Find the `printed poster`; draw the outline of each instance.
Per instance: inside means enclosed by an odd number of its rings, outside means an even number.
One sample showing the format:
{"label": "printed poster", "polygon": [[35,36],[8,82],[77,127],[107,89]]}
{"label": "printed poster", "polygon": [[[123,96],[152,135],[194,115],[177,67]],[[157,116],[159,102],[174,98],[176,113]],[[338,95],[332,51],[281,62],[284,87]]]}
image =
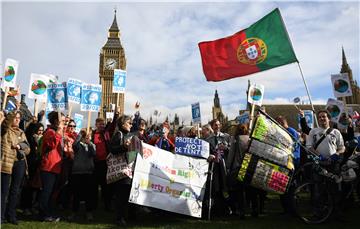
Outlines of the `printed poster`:
{"label": "printed poster", "polygon": [[67,90],[67,86],[66,82],[64,82],[60,84],[49,84],[47,90],[47,97],[48,97],[47,101],[47,105],[49,108],[49,110],[56,111],[62,111],[67,109],[68,107]]}
{"label": "printed poster", "polygon": [[254,105],[260,106],[262,105],[262,101],[264,96],[264,87],[263,85],[253,84],[255,85],[250,85],[248,93],[248,102]]}
{"label": "printed poster", "polygon": [[75,132],[79,133],[83,126],[83,124],[84,116],[80,114],[76,113],[75,113],[74,117],[74,121],[76,125],[75,130]]}
{"label": "printed poster", "polygon": [[194,124],[201,123],[201,116],[200,109],[200,105],[199,103],[196,103],[191,105],[192,107],[192,119]]}
{"label": "printed poster", "polygon": [[127,72],[124,70],[119,69],[115,69],[114,71],[113,88],[113,93],[123,93],[125,92],[126,80],[126,76]]}
{"label": "printed poster", "polygon": [[76,104],[80,104],[81,98],[81,91],[83,82],[79,80],[71,78],[69,78],[67,82],[68,89],[67,91],[68,101]]}
{"label": "printed poster", "polygon": [[47,91],[48,85],[54,82],[53,79],[46,75],[42,74],[31,73],[30,80],[28,95],[28,98],[35,99],[36,99],[39,101],[45,102],[47,99]]}
{"label": "printed poster", "polygon": [[96,85],[97,84],[83,84],[82,88],[81,99],[81,107],[80,105],[81,111],[87,111],[98,112],[100,111],[101,101],[101,96],[102,88],[100,84]]}
{"label": "printed poster", "polygon": [[341,97],[352,96],[352,91],[350,82],[349,78],[348,73],[341,73],[339,74],[335,74],[331,75],[331,79],[332,83],[334,96],[337,98]]}
{"label": "printed poster", "polygon": [[4,90],[5,87],[16,87],[16,80],[19,62],[13,59],[8,59],[10,58],[6,59],[4,67],[4,74],[2,78],[1,86]]}
{"label": "printed poster", "polygon": [[342,101],[335,99],[329,98],[326,105],[326,110],[330,113],[331,119],[332,122],[338,123],[339,118],[340,120],[340,116],[344,111],[344,104]]}

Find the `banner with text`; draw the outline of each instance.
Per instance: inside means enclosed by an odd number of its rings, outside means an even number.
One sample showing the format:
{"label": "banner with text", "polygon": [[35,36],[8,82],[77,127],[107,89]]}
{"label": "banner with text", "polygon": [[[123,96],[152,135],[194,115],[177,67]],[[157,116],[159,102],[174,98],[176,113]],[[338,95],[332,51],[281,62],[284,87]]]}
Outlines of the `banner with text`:
{"label": "banner with text", "polygon": [[102,85],[90,84],[83,84],[82,88],[81,99],[81,107],[80,105],[81,111],[92,111],[97,112],[100,110],[101,100]]}
{"label": "banner with text", "polygon": [[47,102],[49,110],[56,111],[62,111],[67,109],[68,108],[67,91],[67,86],[66,82],[64,82],[60,84],[49,84],[47,90],[47,94],[48,100],[47,98],[48,104]]}
{"label": "banner with text", "polygon": [[126,73],[128,73],[124,70],[118,69],[114,69],[114,73],[113,88],[113,93],[123,93],[125,92],[126,80]]}
{"label": "banner with text", "polygon": [[16,79],[19,62],[15,60],[11,59],[6,59],[4,67],[4,74],[2,78],[1,86],[4,90],[5,87],[16,87]]}
{"label": "banner with text", "polygon": [[71,78],[69,78],[67,82],[68,91],[67,89],[67,91],[68,101],[71,102],[78,104],[80,104],[81,98],[81,91],[83,82],[79,80]]}
{"label": "banner with text", "polygon": [[184,137],[176,137],[175,140],[175,153],[178,154],[191,156],[205,158],[206,160],[209,156],[209,143],[203,140],[199,139]]}
{"label": "banner with text", "polygon": [[129,202],[141,205],[162,209],[168,211],[182,214],[200,218],[201,216],[202,202],[204,197],[206,180],[207,180],[208,162],[204,159],[189,157],[172,153],[152,146],[144,143],[142,145],[142,154],[138,154],[137,156]]}

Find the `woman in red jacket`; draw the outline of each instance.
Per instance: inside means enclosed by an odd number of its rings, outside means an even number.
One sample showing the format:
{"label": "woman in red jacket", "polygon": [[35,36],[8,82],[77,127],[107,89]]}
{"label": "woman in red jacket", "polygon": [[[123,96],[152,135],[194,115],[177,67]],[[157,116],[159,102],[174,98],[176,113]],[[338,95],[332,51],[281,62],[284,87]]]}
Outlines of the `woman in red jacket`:
{"label": "woman in red jacket", "polygon": [[51,125],[48,127],[43,135],[42,146],[42,156],[40,168],[41,172],[40,172],[42,187],[40,194],[39,201],[39,210],[40,216],[42,221],[51,222],[55,222],[59,221],[59,218],[53,217],[52,214],[51,204],[49,204],[51,195],[53,191],[57,178],[61,171],[61,166],[63,154],[63,133],[64,129],[65,117],[62,113],[60,115],[57,111],[53,111],[48,114],[48,119]]}

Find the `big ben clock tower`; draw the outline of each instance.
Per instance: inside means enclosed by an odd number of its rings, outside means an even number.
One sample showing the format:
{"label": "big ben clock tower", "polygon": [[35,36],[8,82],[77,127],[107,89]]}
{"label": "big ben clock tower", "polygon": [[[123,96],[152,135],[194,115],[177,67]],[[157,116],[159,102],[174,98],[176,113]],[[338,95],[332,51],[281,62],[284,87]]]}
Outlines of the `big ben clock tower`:
{"label": "big ben clock tower", "polygon": [[105,113],[103,112],[111,111],[111,107],[110,104],[116,104],[120,109],[120,115],[124,114],[124,94],[122,93],[118,95],[117,93],[112,93],[114,69],[119,69],[126,70],[126,62],[125,53],[120,40],[120,31],[117,24],[116,13],[115,9],[113,22],[108,31],[108,37],[107,41],[101,50],[100,54],[99,77],[99,82],[102,86],[102,94],[101,107],[99,117],[105,118]]}

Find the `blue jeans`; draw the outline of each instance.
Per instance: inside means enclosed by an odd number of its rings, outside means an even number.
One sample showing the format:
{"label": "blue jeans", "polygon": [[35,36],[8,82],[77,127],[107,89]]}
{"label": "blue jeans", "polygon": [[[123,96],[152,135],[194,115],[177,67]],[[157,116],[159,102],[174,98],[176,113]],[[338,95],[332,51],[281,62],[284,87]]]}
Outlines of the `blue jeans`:
{"label": "blue jeans", "polygon": [[[12,174],[1,173],[1,220],[5,219],[5,212],[7,217],[11,220],[16,220],[16,208],[21,187],[22,182],[25,174],[25,160],[15,161],[12,170]],[[5,203],[7,198],[7,204]]]}
{"label": "blue jeans", "polygon": [[59,175],[54,173],[43,171],[41,171],[40,174],[42,185],[42,190],[40,191],[39,200],[39,209],[40,217],[44,219],[44,218],[49,217],[52,215],[52,209],[51,196],[58,176]]}

